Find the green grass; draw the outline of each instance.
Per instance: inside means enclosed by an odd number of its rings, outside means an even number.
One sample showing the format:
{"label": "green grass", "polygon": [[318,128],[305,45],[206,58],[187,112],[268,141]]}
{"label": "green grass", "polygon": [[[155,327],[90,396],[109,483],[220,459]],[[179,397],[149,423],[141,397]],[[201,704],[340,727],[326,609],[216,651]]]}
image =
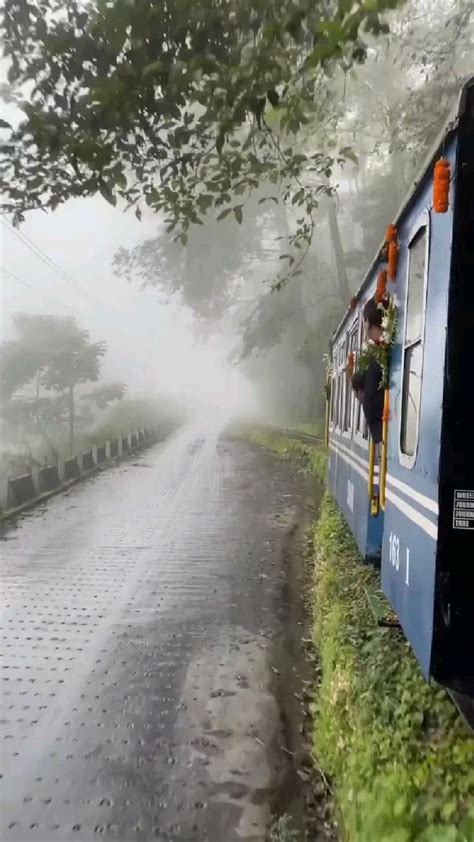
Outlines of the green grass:
{"label": "green grass", "polygon": [[314,751],[317,762],[331,778],[334,788],[342,837],[347,842],[474,842],[474,739],[443,689],[426,682],[402,633],[376,626],[367,595],[378,598],[379,579],[373,570],[362,565],[355,544],[333,499],[326,493],[315,532],[314,640],[319,653],[322,677],[314,708]]}
{"label": "green grass", "polygon": [[252,428],[245,431],[245,436],[248,440],[272,450],[281,456],[292,460],[324,482],[326,477],[327,469],[327,450],[323,447],[317,447],[285,436],[284,432],[278,432],[262,428]]}
{"label": "green grass", "polygon": [[312,435],[317,437],[324,438],[324,421],[317,421],[309,423],[303,423],[289,424],[288,427],[289,430],[303,433],[303,434]]}

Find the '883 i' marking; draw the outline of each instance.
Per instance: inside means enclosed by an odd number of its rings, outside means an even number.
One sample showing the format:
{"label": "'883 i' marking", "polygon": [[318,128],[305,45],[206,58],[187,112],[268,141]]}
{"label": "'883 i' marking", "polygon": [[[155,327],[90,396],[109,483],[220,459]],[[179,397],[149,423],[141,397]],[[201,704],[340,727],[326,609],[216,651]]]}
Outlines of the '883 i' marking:
{"label": "'883 i' marking", "polygon": [[[389,560],[392,567],[398,572],[400,571],[400,542],[399,537],[391,531],[389,539]],[[409,587],[410,581],[410,550],[407,546],[405,549],[405,585]],[[403,551],[402,556],[403,558]]]}

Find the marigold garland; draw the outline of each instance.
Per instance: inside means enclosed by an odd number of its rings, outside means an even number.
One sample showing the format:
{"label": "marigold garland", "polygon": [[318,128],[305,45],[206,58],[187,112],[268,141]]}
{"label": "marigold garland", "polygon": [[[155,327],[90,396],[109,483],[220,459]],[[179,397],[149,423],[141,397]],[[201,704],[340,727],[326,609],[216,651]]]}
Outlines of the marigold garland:
{"label": "marigold garland", "polygon": [[396,241],[397,239],[397,228],[395,224],[390,224],[387,229],[386,236],[386,243],[390,243]]}
{"label": "marigold garland", "polygon": [[436,213],[446,213],[449,206],[449,196],[451,176],[451,166],[449,160],[441,158],[437,161],[434,168],[433,189],[433,206]]}
{"label": "marigold garland", "polygon": [[355,352],[351,352],[348,354],[346,370],[349,377],[352,377],[355,367]]}
{"label": "marigold garland", "polygon": [[398,261],[399,248],[396,241],[391,241],[388,246],[388,276],[391,281],[396,280]]}
{"label": "marigold garland", "polygon": [[386,297],[387,293],[387,270],[380,270],[378,277],[375,298],[376,303],[380,305]]}

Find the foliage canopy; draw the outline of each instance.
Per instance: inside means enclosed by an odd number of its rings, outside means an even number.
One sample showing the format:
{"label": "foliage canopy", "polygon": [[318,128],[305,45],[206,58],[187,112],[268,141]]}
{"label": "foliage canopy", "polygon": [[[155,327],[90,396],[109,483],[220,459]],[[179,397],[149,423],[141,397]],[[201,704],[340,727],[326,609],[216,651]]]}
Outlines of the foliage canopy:
{"label": "foliage canopy", "polygon": [[[54,208],[69,198],[101,194],[113,205],[119,197],[134,207],[138,218],[144,205],[167,213],[170,229],[176,226],[184,244],[190,223],[199,223],[210,208],[221,207],[220,217],[232,214],[240,224],[247,195],[264,181],[292,190],[293,203],[310,214],[317,201],[318,189],[307,190],[299,183],[304,172],[328,176],[334,159],[351,153],[347,148],[331,155],[303,154],[292,147],[291,138],[325,104],[317,99],[322,77],[336,66],[347,70],[366,59],[366,37],[388,30],[382,13],[398,5],[399,0],[280,0],[276,5],[260,0],[103,0],[88,6],[75,0],[5,0],[3,31],[5,52],[9,65],[8,79],[24,118],[2,147],[1,173],[6,208],[19,221],[27,208]],[[265,117],[268,110],[275,110],[286,140],[281,142]],[[299,226],[299,239],[308,238],[310,222],[303,220]]]}

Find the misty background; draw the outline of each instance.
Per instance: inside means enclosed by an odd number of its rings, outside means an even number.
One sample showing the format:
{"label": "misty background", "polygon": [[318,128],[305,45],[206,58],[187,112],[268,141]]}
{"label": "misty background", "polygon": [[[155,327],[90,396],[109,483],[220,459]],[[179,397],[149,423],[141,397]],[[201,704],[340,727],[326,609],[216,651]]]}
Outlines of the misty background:
{"label": "misty background", "polygon": [[[160,216],[144,209],[140,220],[120,203],[114,208],[102,197],[69,201],[52,213],[31,210],[17,231],[5,215],[1,219],[2,349],[19,338],[14,321],[15,313],[75,318],[79,327],[89,332],[91,342],[106,342],[97,380],[78,385],[78,397],[90,390],[91,384],[123,383],[125,393],[103,408],[95,405],[77,429],[82,433],[112,420],[120,426],[117,403],[143,414],[146,400],[152,415],[166,405],[178,416],[205,406],[224,407],[241,416],[258,417],[276,425],[318,421],[323,411],[324,356],[333,330],[363,278],[389,224],[413,183],[418,169],[455,103],[463,80],[472,72],[473,13],[471,0],[411,0],[391,16],[390,35],[374,40],[365,63],[345,74],[341,69],[320,80],[318,118],[298,132],[297,145],[304,152],[330,153],[343,144],[349,151],[344,164],[335,167],[330,177],[330,193],[323,195],[315,215],[311,246],[295,277],[284,277],[289,241],[300,213],[270,183],[262,185],[243,203],[241,224],[231,215],[217,221],[218,212],[208,212],[204,224],[192,226],[185,246],[167,231]],[[11,464],[14,453],[48,453],[44,437],[30,425],[12,421],[11,406],[2,415],[2,447]],[[4,81],[2,114],[11,122],[18,117]],[[54,439],[66,436],[66,416],[56,417]],[[25,398],[20,389],[2,396],[2,407]],[[278,132],[278,116],[268,116],[274,130]],[[42,388],[42,398],[52,394]],[[125,426],[133,414],[124,415]]]}

